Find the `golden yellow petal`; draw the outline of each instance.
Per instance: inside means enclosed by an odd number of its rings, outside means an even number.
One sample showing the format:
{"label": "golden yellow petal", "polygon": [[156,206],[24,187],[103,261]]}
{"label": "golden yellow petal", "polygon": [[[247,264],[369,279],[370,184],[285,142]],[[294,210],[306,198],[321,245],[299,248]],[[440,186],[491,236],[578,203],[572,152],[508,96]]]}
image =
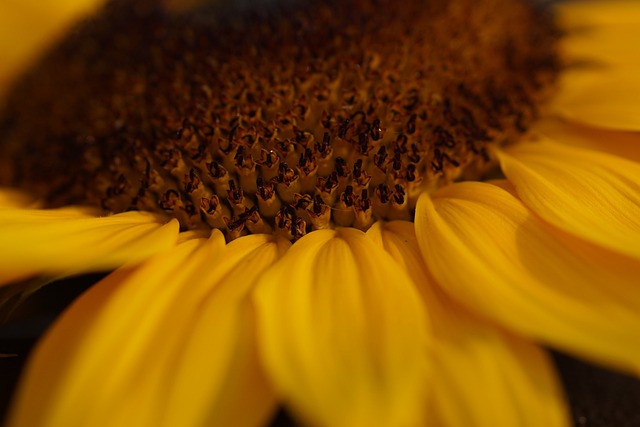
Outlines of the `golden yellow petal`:
{"label": "golden yellow petal", "polygon": [[118,270],[88,291],[60,318],[38,346],[30,361],[11,414],[9,426],[106,426],[123,425],[146,426],[261,425],[274,407],[275,400],[257,365],[252,320],[245,295],[251,283],[241,281],[256,275],[279,255],[278,245],[267,242],[263,236],[252,239],[241,248],[225,248],[222,235],[215,231],[210,240],[192,239],[132,270]]}
{"label": "golden yellow petal", "polygon": [[616,26],[624,24],[640,24],[640,4],[635,0],[571,0],[573,1],[559,2],[554,5],[554,11],[558,24],[565,29],[572,29],[588,27]]}
{"label": "golden yellow petal", "polygon": [[640,133],[636,132],[615,131],[597,128],[569,122],[549,118],[537,122],[532,129],[532,132],[545,137],[555,142],[612,154],[640,163]]}
{"label": "golden yellow petal", "polygon": [[409,278],[387,253],[373,244],[361,231],[352,229],[314,231],[298,241],[279,263],[267,272],[257,287],[255,297],[260,348],[268,374],[285,403],[298,416],[312,425],[339,427],[368,426],[408,426],[417,424],[424,400],[423,392],[427,378],[426,368],[427,322],[420,299]]}
{"label": "golden yellow petal", "polygon": [[[614,252],[570,234],[541,221],[547,233],[560,244],[568,249],[575,255],[581,258],[582,268],[586,269],[585,265],[589,266],[589,273],[594,282],[607,283],[606,290],[610,297],[634,310],[640,310],[640,295],[635,284],[637,281],[636,277],[640,267],[638,260]],[[518,199],[518,194],[513,184],[506,180],[495,180],[490,183],[496,185],[508,192],[514,197]],[[586,292],[589,288],[584,288]]]}
{"label": "golden yellow petal", "polygon": [[598,0],[586,1],[580,1],[558,2],[554,7],[554,14],[558,24],[565,32],[560,42],[563,59],[569,63],[588,61],[594,61],[612,65],[640,65],[640,59],[640,8],[638,2],[634,0],[610,0],[604,1]]}
{"label": "golden yellow petal", "polygon": [[68,28],[79,19],[93,13],[105,0],[63,0],[49,1],[27,0],[3,0],[0,5],[0,98],[10,82],[34,60],[41,52],[61,37]]}
{"label": "golden yellow petal", "polygon": [[[142,394],[137,382],[130,385],[131,389],[119,397],[114,397],[119,387],[113,382],[122,382],[136,365],[136,360],[146,359],[148,371],[159,358],[147,356],[161,351],[163,340],[152,340],[151,334],[145,334],[143,327],[149,328],[160,321],[164,306],[170,305],[177,297],[174,283],[185,280],[192,273],[191,269],[180,270],[180,265],[190,259],[199,245],[199,241],[191,241],[177,247],[136,270],[118,270],[96,285],[78,299],[58,320],[35,349],[21,383],[10,417],[9,426],[74,426],[87,425],[95,415],[117,409],[117,418],[131,410],[126,404],[142,400],[124,396]],[[212,245],[208,248],[213,255],[221,250]],[[166,281],[170,286],[163,286]]]}
{"label": "golden yellow petal", "polygon": [[442,288],[467,307],[519,333],[568,352],[638,374],[640,369],[640,296],[637,286],[637,272],[640,265],[636,260],[609,252],[555,229],[527,210],[517,198],[497,186],[474,181],[447,186],[432,197],[425,194],[418,201],[416,217],[416,232],[422,254],[429,270]]}
{"label": "golden yellow petal", "polygon": [[606,68],[602,66],[580,67],[563,71],[560,77],[558,90],[552,99],[549,106],[552,112],[561,116],[581,123],[610,129],[640,131],[640,81],[638,77],[640,73],[640,66],[614,66]]}
{"label": "golden yellow petal", "polygon": [[51,210],[7,209],[0,209],[0,284],[37,275],[49,275],[72,274],[90,271],[109,270],[129,262],[137,262],[175,245],[178,235],[178,224],[175,219],[164,225],[164,220],[153,215],[142,212],[130,212],[99,218],[92,216],[86,209],[72,208]]}
{"label": "golden yellow petal", "polygon": [[498,152],[503,172],[515,187],[518,195],[527,206],[542,218],[556,226],[591,242],[633,257],[640,258],[640,164],[601,152],[571,147],[545,140],[535,143],[520,143],[505,152]]}
{"label": "golden yellow petal", "polygon": [[[191,321],[182,332],[184,339],[178,345],[181,349],[173,367],[175,379],[167,392],[167,402],[163,421],[166,426],[263,426],[276,408],[275,395],[267,381],[259,364],[255,334],[254,315],[248,296],[257,280],[267,268],[277,261],[290,246],[290,242],[265,235],[252,235],[235,240],[228,245],[224,256],[217,257],[217,266],[207,275],[205,264],[201,266],[203,277],[199,291],[197,283],[189,283],[190,291],[198,297],[191,302],[189,295],[182,296],[177,315],[193,312]],[[186,305],[182,303],[186,297]]]}
{"label": "golden yellow petal", "polygon": [[577,30],[562,37],[560,44],[561,54],[564,60],[570,63],[586,62],[595,61],[604,64],[622,66],[633,65],[637,67],[640,63],[640,20],[632,24],[623,24]]}
{"label": "golden yellow petal", "polygon": [[366,234],[385,249],[409,274],[421,293],[433,326],[434,342],[432,346],[433,377],[430,385],[427,418],[435,425],[467,427],[520,426],[570,426],[563,393],[552,363],[546,353],[531,342],[509,334],[473,315],[434,286],[422,258],[415,235],[413,224],[406,222],[393,222],[388,224],[376,224]]}

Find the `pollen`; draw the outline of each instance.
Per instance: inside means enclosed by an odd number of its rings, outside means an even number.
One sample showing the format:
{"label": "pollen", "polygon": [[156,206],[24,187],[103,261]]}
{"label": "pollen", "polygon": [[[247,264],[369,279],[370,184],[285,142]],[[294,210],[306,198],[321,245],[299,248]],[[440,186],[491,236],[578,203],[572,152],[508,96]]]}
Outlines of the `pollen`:
{"label": "pollen", "polygon": [[252,11],[211,4],[185,13],[167,12],[156,2],[111,2],[100,15],[84,23],[48,55],[15,87],[0,120],[0,184],[21,187],[39,196],[51,207],[75,204],[96,206],[108,213],[135,210],[157,211],[178,219],[183,229],[218,228],[231,240],[249,233],[281,233],[294,241],[312,230],[344,226],[365,230],[378,220],[412,219],[418,195],[458,180],[478,179],[495,167],[490,146],[510,144],[524,134],[547,96],[559,68],[554,46],[557,34],[546,12],[523,0],[347,1],[316,0],[308,2],[281,2]]}

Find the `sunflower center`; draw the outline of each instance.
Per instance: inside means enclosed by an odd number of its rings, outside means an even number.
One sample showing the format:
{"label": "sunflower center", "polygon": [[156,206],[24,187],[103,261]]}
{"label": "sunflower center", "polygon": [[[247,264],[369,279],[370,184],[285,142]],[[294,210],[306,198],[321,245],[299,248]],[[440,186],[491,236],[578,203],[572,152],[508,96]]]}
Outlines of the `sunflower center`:
{"label": "sunflower center", "polygon": [[405,1],[318,1],[241,12],[212,6],[180,15],[164,12],[160,6],[114,0],[100,16],[84,24],[25,78],[13,93],[0,126],[0,183],[23,187],[43,197],[51,206],[89,203],[110,212],[133,210],[161,211],[180,220],[183,229],[219,228],[231,239],[247,233],[280,232],[295,240],[311,230],[348,225],[365,230],[377,219],[411,219],[418,195],[459,179],[476,179],[494,166],[489,145],[510,143],[527,130],[558,69],[554,49],[555,33],[548,17],[530,4],[515,0]]}

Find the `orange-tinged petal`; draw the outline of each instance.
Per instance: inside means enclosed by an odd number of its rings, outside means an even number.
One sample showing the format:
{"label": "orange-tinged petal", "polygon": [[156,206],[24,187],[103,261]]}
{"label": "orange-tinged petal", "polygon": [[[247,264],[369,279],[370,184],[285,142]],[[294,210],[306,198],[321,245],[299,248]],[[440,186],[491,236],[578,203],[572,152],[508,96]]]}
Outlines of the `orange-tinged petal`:
{"label": "orange-tinged petal", "polygon": [[556,226],[589,241],[630,256],[640,258],[640,164],[601,152],[571,147],[545,140],[535,143],[521,143],[505,152],[498,152],[503,172],[515,187],[518,195],[527,206],[542,218]]}
{"label": "orange-tinged petal", "polygon": [[[134,371],[142,364],[148,373],[153,371],[161,360],[166,363],[166,342],[148,333],[160,325],[164,314],[178,300],[180,289],[176,286],[194,275],[193,264],[189,265],[202,242],[193,240],[179,246],[135,270],[118,270],[93,287],[73,304],[54,325],[37,347],[30,361],[11,414],[9,425],[75,426],[89,425],[99,416],[107,415],[104,421],[112,425],[130,415],[133,409],[128,404],[140,406],[139,415],[154,416],[141,401],[155,389],[148,385],[157,375],[140,375],[148,381],[135,381]],[[215,239],[200,250],[200,257],[207,258],[223,251],[220,239]],[[123,382],[127,388],[126,393],[122,393]]]}
{"label": "orange-tinged petal", "polygon": [[[251,312],[246,296],[252,276],[256,275],[278,256],[281,250],[265,236],[254,236],[241,244],[226,248],[221,233],[215,232],[210,240],[192,239],[132,270],[118,270],[88,291],[60,318],[38,346],[29,364],[10,418],[9,426],[103,426],[124,425],[147,426],[175,426],[232,425],[247,426],[260,425],[274,408],[275,398],[263,377],[257,362]],[[253,270],[245,269],[250,262]]]}
{"label": "orange-tinged petal", "polygon": [[215,286],[205,297],[199,296],[196,313],[181,345],[180,355],[175,361],[174,373],[175,378],[168,391],[168,400],[163,422],[167,426],[185,425],[244,426],[262,426],[276,407],[275,395],[266,380],[259,364],[253,314],[248,295],[263,272],[281,257],[290,246],[288,241],[265,235],[252,235],[235,240],[228,245],[225,255],[219,258],[218,265],[208,276],[215,278]]}
{"label": "orange-tinged petal", "polygon": [[423,392],[426,382],[427,321],[419,297],[410,280],[389,255],[375,245],[360,231],[352,229],[314,231],[297,242],[281,261],[266,273],[256,289],[255,299],[258,317],[258,337],[268,374],[285,403],[298,416],[312,425],[329,426],[408,426],[417,424],[424,398]]}
{"label": "orange-tinged petal", "polygon": [[616,155],[640,163],[640,133],[636,132],[622,131],[615,131],[606,129],[596,128],[575,123],[551,119],[545,119],[536,123],[532,129],[534,133],[541,135],[557,143],[580,147]]}
{"label": "orange-tinged petal", "polygon": [[59,275],[112,269],[129,262],[137,262],[175,245],[178,235],[178,223],[174,220],[165,224],[166,220],[145,212],[130,212],[104,217],[94,217],[88,210],[80,208],[71,208],[48,210],[6,208],[0,210],[0,283],[2,284],[36,275]]}
{"label": "orange-tinged petal", "polygon": [[394,222],[386,224],[376,224],[367,233],[399,263],[412,278],[421,293],[433,326],[434,341],[431,352],[433,367],[432,387],[429,391],[428,418],[435,425],[467,427],[482,426],[566,426],[570,425],[563,394],[551,361],[544,351],[532,343],[507,333],[473,315],[434,286],[422,258],[412,223],[404,222]]}
{"label": "orange-tinged petal", "polygon": [[640,4],[635,0],[572,0],[574,1],[560,2],[554,5],[554,14],[560,26],[565,29],[572,29],[588,27],[616,26],[624,24],[640,24]]}
{"label": "orange-tinged petal", "polygon": [[560,2],[554,5],[554,15],[557,23],[566,33],[560,40],[562,58],[570,62],[575,61],[597,61],[604,64],[619,65],[640,65],[640,46],[637,42],[640,38],[640,6],[636,0],[580,1]]}
{"label": "orange-tinged petal", "polygon": [[640,29],[640,20],[632,24],[623,24],[577,30],[562,37],[561,42],[561,56],[569,63],[590,62],[595,61],[603,64],[623,66],[636,66],[640,65]]}
{"label": "orange-tinged petal", "polygon": [[[136,365],[135,361],[155,352],[160,353],[161,340],[150,340],[150,334],[144,334],[144,326],[148,328],[160,321],[163,305],[168,305],[176,294],[175,286],[159,286],[171,275],[170,285],[183,280],[194,272],[178,267],[192,257],[200,242],[194,240],[177,247],[136,270],[118,270],[96,285],[83,295],[62,315],[37,346],[30,360],[10,416],[9,425],[75,426],[88,425],[91,418],[117,408],[118,414],[127,413],[126,403],[141,400],[128,397],[119,399],[120,403],[113,397],[119,389],[118,385]],[[137,383],[133,383],[128,393],[138,394]],[[208,249],[214,254],[221,249],[212,244]],[[147,358],[151,366],[159,358]]]}
{"label": "orange-tinged petal", "polygon": [[54,41],[61,37],[66,29],[79,19],[90,14],[102,4],[105,0],[65,0],[49,1],[27,0],[3,0],[0,4],[0,96],[4,91],[8,83]]}
{"label": "orange-tinged petal", "polygon": [[636,131],[640,131],[640,82],[637,76],[640,74],[640,66],[613,66],[609,67],[599,66],[584,66],[562,71],[560,76],[557,93],[554,94],[549,106],[551,111],[564,117],[589,125],[612,129]]}
{"label": "orange-tinged petal", "polygon": [[416,217],[416,232],[422,254],[429,270],[442,288],[469,308],[521,334],[583,357],[640,374],[640,294],[637,290],[638,261],[602,249],[562,232],[539,219],[509,192],[490,184],[467,182],[446,187],[431,197],[425,194],[418,201]]}

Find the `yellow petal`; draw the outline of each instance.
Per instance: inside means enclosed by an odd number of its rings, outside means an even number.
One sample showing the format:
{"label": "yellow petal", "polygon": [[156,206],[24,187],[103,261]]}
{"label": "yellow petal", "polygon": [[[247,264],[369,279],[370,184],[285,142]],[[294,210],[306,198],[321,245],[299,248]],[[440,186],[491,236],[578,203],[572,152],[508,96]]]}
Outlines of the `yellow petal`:
{"label": "yellow petal", "polygon": [[558,227],[589,241],[630,256],[640,258],[640,164],[600,152],[575,148],[543,140],[538,143],[521,143],[505,152],[498,152],[503,172],[514,185],[519,196],[528,207],[541,217]]}
{"label": "yellow petal", "polygon": [[[201,425],[230,426],[263,426],[276,407],[275,395],[266,380],[259,364],[254,326],[254,315],[247,297],[257,280],[290,246],[290,242],[265,235],[252,235],[235,240],[228,245],[225,255],[219,258],[218,265],[209,276],[214,279],[215,287],[193,304],[182,305],[178,312],[196,310],[194,317],[181,344],[182,348],[173,368],[175,379],[168,391],[167,407],[163,420],[166,426]],[[212,286],[207,283],[203,283],[205,289]]]}
{"label": "yellow petal", "polygon": [[640,64],[640,29],[640,20],[632,24],[625,24],[583,29],[569,33],[561,38],[561,56],[569,63],[575,63],[585,61],[595,61],[604,64],[623,66]]}
{"label": "yellow petal", "polygon": [[256,305],[258,317],[258,337],[268,374],[285,402],[300,418],[313,425],[338,427],[369,426],[408,426],[417,424],[424,397],[422,393],[426,382],[426,320],[419,298],[410,280],[389,255],[375,245],[360,231],[352,229],[314,231],[298,241],[280,262],[267,272],[256,288]]}
{"label": "yellow petal", "polygon": [[227,250],[222,235],[216,231],[210,240],[192,239],[132,270],[118,270],[88,291],[60,318],[38,346],[30,361],[11,414],[9,426],[107,426],[122,425],[145,426],[259,425],[274,407],[274,397],[264,380],[257,364],[249,307],[243,295],[248,291],[251,280],[279,255],[279,248],[264,236],[254,237]]}
{"label": "yellow petal", "polygon": [[598,61],[605,64],[618,65],[640,65],[640,46],[637,42],[640,38],[640,4],[635,0],[612,0],[602,1],[598,0],[586,1],[580,1],[559,2],[554,5],[554,14],[558,24],[566,33],[561,40],[561,54],[566,61]]}
{"label": "yellow petal", "polygon": [[474,316],[434,286],[422,258],[415,235],[413,224],[406,222],[394,222],[387,224],[376,224],[366,233],[390,254],[405,269],[419,289],[433,325],[434,343],[432,347],[433,376],[429,393],[428,418],[435,425],[467,427],[494,426],[566,426],[570,425],[560,384],[547,354],[533,343],[509,334]]}
{"label": "yellow petal", "polygon": [[[636,277],[640,267],[638,260],[611,251],[560,230],[540,220],[547,233],[563,246],[581,259],[581,265],[580,269],[584,271],[589,270],[590,281],[594,283],[607,283],[606,291],[609,297],[633,310],[640,310],[640,294],[637,290],[637,281]],[[517,192],[512,183],[506,180],[495,180],[490,182],[508,192],[514,197],[518,198]]]}
{"label": "yellow petal", "polygon": [[555,142],[612,154],[640,163],[640,133],[634,132],[615,131],[591,127],[574,123],[551,119],[544,119],[536,123],[532,129],[532,132],[545,137]]}
{"label": "yellow petal", "polygon": [[497,186],[475,182],[467,182],[446,187],[432,197],[423,194],[418,201],[416,217],[416,232],[422,254],[429,270],[443,289],[471,309],[519,333],[568,352],[638,374],[640,369],[640,293],[637,289],[638,260],[617,255],[568,235],[540,220],[525,208],[517,198]]}
{"label": "yellow petal", "polygon": [[566,118],[590,125],[612,129],[640,131],[640,81],[638,77],[640,73],[640,66],[613,66],[608,68],[600,67],[580,67],[575,69],[563,71],[560,78],[558,91],[552,99],[550,105],[551,111]]}
{"label": "yellow petal", "polygon": [[554,14],[559,25],[565,29],[570,29],[590,27],[615,26],[625,24],[640,24],[640,4],[635,0],[572,0],[574,1],[559,2],[554,5]]}
{"label": "yellow petal", "polygon": [[137,262],[174,245],[178,236],[178,223],[174,220],[166,224],[158,217],[142,212],[130,212],[99,218],[92,216],[86,209],[72,208],[51,210],[7,209],[0,209],[0,284],[37,275],[54,275],[113,269],[127,262]]}
{"label": "yellow petal", "polygon": [[0,5],[0,96],[6,88],[9,82],[41,53],[46,48],[63,35],[65,30],[72,24],[81,18],[93,12],[102,4],[104,0],[63,0],[49,1],[27,0],[3,0]]}

